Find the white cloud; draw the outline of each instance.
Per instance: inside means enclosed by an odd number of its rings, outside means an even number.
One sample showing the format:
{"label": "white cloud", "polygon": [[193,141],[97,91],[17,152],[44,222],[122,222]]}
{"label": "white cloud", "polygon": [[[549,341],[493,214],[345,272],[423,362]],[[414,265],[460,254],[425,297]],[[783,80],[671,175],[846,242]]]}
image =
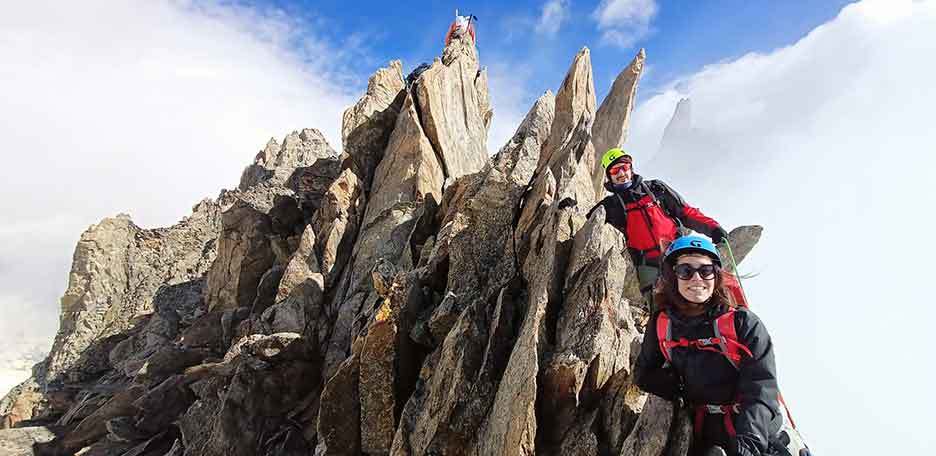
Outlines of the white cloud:
{"label": "white cloud", "polygon": [[[43,359],[52,343],[51,338],[35,336],[36,328],[44,328],[50,326],[49,322],[43,321],[45,316],[21,305],[24,301],[20,297],[0,295],[0,307],[4,312],[4,318],[0,320],[0,330],[4,340],[4,345],[0,351],[0,396],[5,395],[8,390],[25,380],[30,375],[32,366]],[[57,324],[57,319],[52,319]],[[15,318],[9,317],[15,314]]]}
{"label": "white cloud", "polygon": [[[0,18],[0,142],[5,172],[0,182],[0,288],[6,296],[1,304],[3,324],[31,326],[25,336],[50,341],[58,322],[57,296],[63,293],[72,250],[81,231],[106,216],[129,211],[138,224],[148,227],[170,225],[189,213],[193,203],[236,185],[241,170],[272,135],[279,139],[293,129],[318,127],[338,149],[341,113],[365,80],[347,69],[353,60],[358,71],[365,72],[360,35],[335,44],[315,35],[317,24],[305,24],[276,10],[257,10],[222,1],[132,1],[62,2],[37,0],[7,4]],[[14,336],[0,331],[0,346],[11,347]]]}
{"label": "white cloud", "polygon": [[763,318],[775,340],[781,385],[796,419],[817,454],[925,454],[936,446],[936,436],[926,428],[936,397],[927,393],[936,369],[928,360],[928,338],[936,312],[929,303],[930,261],[925,237],[936,222],[936,194],[931,188],[936,132],[931,125],[935,99],[936,62],[931,58],[936,40],[936,2],[864,1],[847,6],[836,18],[789,47],[714,65],[671,84],[671,88],[641,103],[635,111],[628,147],[640,153],[654,151],[678,99],[688,96],[692,101],[693,129],[681,138],[665,163],[644,163],[642,174],[667,180],[691,202],[729,226],[754,223],[765,225],[764,238],[741,269],[761,275],[745,283],[754,310]]}
{"label": "white cloud", "polygon": [[524,88],[529,87],[529,81],[535,74],[534,68],[528,64],[514,61],[509,61],[493,55],[485,60],[489,77],[489,92],[494,115],[489,131],[487,143],[489,154],[494,155],[512,137],[522,120],[537,98]]}
{"label": "white cloud", "polygon": [[536,28],[537,32],[546,35],[553,36],[557,34],[560,29],[562,24],[568,17],[568,0],[550,0],[543,5],[541,14]]}
{"label": "white cloud", "polygon": [[624,48],[628,48],[647,35],[650,31],[650,23],[658,11],[658,6],[656,0],[603,0],[592,14],[593,19],[597,22],[599,30],[602,31],[602,40],[606,43]]}

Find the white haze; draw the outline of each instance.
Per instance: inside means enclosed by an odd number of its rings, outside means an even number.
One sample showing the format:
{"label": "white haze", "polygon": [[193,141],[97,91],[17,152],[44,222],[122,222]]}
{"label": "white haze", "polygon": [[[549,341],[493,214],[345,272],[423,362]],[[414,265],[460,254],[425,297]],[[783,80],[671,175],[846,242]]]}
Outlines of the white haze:
{"label": "white haze", "polygon": [[670,88],[642,102],[636,109],[628,147],[639,155],[656,152],[663,130],[680,97],[692,99],[693,132],[683,136],[677,160],[650,165],[644,174],[652,177],[687,176],[682,167],[688,162],[698,173],[669,182],[691,202],[726,225],[761,224],[766,228],[761,242],[742,267],[742,272],[760,274],[744,283],[754,309],[765,322],[774,339],[782,390],[802,431],[817,454],[879,455],[886,454],[915,455],[934,454],[936,435],[929,429],[936,404],[931,388],[936,371],[928,344],[936,316],[928,286],[932,261],[928,241],[933,225],[936,129],[931,124],[936,98],[936,2],[893,1],[864,1],[844,8],[839,16],[789,47],[714,65],[673,83]]}
{"label": "white haze", "polygon": [[274,11],[260,11],[219,2],[97,0],[93,2],[34,1],[5,3],[0,19],[0,141],[5,172],[0,182],[0,335],[0,394],[28,376],[27,364],[50,345],[58,324],[58,300],[66,286],[71,254],[81,232],[101,218],[127,212],[143,227],[168,226],[190,213],[193,203],[236,185],[242,169],[272,135],[279,140],[292,130],[315,126],[338,148],[341,111],[353,102],[352,94],[364,86],[341,67],[357,56],[349,43],[331,44],[310,34],[308,26]]}

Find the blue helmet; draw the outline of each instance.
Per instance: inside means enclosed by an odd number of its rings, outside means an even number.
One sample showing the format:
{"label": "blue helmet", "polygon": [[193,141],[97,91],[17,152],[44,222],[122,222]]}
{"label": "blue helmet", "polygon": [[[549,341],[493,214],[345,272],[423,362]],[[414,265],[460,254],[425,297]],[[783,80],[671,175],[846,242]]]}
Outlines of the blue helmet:
{"label": "blue helmet", "polygon": [[680,255],[691,253],[700,253],[708,256],[712,258],[714,263],[720,267],[722,263],[718,249],[715,246],[710,240],[700,236],[690,235],[680,237],[674,240],[665,251],[664,258],[664,262],[669,263],[675,262],[675,259]]}

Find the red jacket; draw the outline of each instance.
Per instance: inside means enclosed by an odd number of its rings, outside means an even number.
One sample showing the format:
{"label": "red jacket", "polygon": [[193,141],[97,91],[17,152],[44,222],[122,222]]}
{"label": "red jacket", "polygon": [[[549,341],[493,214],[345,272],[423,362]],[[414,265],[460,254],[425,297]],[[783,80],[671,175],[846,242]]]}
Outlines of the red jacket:
{"label": "red jacket", "polygon": [[[457,27],[457,21],[453,21],[448,30],[445,37],[445,45],[448,46],[450,42]],[[476,42],[475,30],[473,22],[469,18],[468,24],[468,28],[467,33],[472,37],[472,42]]]}
{"label": "red jacket", "polygon": [[680,225],[710,237],[721,227],[715,220],[705,215],[698,209],[687,204],[677,192],[660,180],[644,181],[640,175],[634,175],[633,184],[627,191],[613,194],[605,198],[590,211],[589,215],[599,206],[604,206],[606,214],[606,222],[612,225],[625,235],[628,247],[635,264],[640,264],[641,259],[652,261],[658,260],[666,246],[680,235],[679,230]]}

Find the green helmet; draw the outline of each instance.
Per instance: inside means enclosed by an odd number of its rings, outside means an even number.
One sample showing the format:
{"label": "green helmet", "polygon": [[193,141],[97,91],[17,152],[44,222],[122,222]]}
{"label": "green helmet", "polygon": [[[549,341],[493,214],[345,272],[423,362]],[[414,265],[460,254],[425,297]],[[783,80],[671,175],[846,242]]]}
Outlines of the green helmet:
{"label": "green helmet", "polygon": [[612,148],[607,151],[603,156],[601,160],[601,164],[603,169],[607,170],[613,163],[617,161],[622,157],[626,156],[631,158],[631,155],[625,152],[619,148]]}

